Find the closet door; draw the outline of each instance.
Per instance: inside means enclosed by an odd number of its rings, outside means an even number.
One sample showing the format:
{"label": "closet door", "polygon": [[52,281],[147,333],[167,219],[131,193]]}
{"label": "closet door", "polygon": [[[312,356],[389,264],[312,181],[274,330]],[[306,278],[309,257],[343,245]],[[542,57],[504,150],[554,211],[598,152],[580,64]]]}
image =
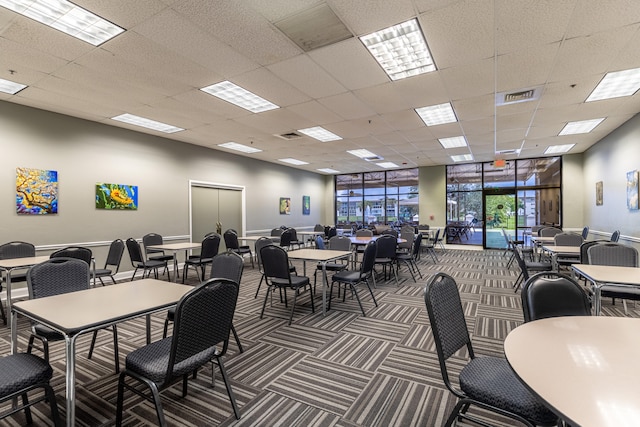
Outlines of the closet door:
{"label": "closet door", "polygon": [[[242,191],[232,189],[218,188],[211,186],[192,185],[191,190],[191,237],[193,242],[201,242],[206,234],[217,231],[217,223],[221,223],[221,238],[224,231],[231,228],[237,230],[239,234],[243,234],[242,225]],[[221,239],[220,252],[226,250],[223,239]]]}

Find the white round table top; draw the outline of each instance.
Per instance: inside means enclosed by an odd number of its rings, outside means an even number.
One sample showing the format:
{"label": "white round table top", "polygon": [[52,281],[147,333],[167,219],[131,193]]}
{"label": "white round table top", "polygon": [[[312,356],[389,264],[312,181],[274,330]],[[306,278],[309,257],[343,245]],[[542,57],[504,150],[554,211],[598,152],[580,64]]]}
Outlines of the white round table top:
{"label": "white round table top", "polygon": [[553,409],[570,423],[582,426],[607,427],[636,426],[640,424],[640,319],[596,316],[572,316],[544,319],[526,323],[510,332],[504,343],[505,354],[509,363],[521,380]]}

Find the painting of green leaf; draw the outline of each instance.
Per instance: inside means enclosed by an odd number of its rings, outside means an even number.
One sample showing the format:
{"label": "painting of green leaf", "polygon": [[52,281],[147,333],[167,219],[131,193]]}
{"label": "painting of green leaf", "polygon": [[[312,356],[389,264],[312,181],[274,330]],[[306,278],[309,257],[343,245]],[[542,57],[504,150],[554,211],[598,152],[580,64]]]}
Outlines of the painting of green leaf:
{"label": "painting of green leaf", "polygon": [[58,175],[57,171],[26,168],[16,168],[16,206],[18,214],[36,215],[55,214],[58,212]]}
{"label": "painting of green leaf", "polygon": [[303,196],[303,205],[302,203],[303,209],[303,215],[310,215],[310,196]]}
{"label": "painting of green leaf", "polygon": [[134,185],[113,184],[105,183],[96,183],[96,197],[95,201],[97,209],[137,210],[138,206],[138,187]]}
{"label": "painting of green leaf", "polygon": [[291,202],[290,198],[280,198],[279,211],[280,215],[288,215],[290,214],[290,210]]}

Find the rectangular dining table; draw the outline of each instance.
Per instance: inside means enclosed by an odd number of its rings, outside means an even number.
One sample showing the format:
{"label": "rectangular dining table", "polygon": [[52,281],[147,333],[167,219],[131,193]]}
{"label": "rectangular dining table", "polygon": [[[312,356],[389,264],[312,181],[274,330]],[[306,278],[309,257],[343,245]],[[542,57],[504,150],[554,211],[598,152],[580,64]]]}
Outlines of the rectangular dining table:
{"label": "rectangular dining table", "polygon": [[306,261],[312,261],[320,264],[322,268],[323,286],[322,304],[323,308],[323,315],[325,315],[327,303],[326,298],[326,291],[328,287],[328,281],[326,269],[327,263],[341,259],[347,259],[352,255],[351,251],[328,250],[312,249],[299,249],[297,250],[289,251],[288,254],[289,259],[303,260],[303,275],[306,276]]}
{"label": "rectangular dining table", "polygon": [[[12,354],[17,352],[17,315],[19,314],[61,333],[65,339],[66,377],[66,426],[74,426],[75,420],[75,350],[76,340],[80,335],[107,327],[134,318],[164,310],[176,304],[193,287],[154,279],[143,279],[141,280],[102,287],[91,288],[86,290],[18,302],[13,305],[11,313],[11,334]],[[150,341],[150,324],[147,320],[147,341]]]}
{"label": "rectangular dining table", "polygon": [[558,271],[558,257],[572,258],[579,259],[580,255],[580,246],[565,246],[543,245],[542,250],[551,254],[552,263],[552,267],[554,271]]}
{"label": "rectangular dining table", "polygon": [[185,242],[179,242],[175,243],[170,243],[159,245],[152,245],[148,246],[148,249],[167,251],[171,251],[173,256],[174,272],[174,280],[177,284],[178,278],[178,266],[177,253],[182,250],[186,251],[185,252],[185,261],[188,257],[188,251],[194,249],[198,249],[202,247],[201,243]]}
{"label": "rectangular dining table", "polygon": [[0,259],[0,270],[5,272],[5,276],[7,308],[9,327],[11,324],[11,316],[12,300],[11,291],[12,293],[11,275],[14,270],[27,269],[32,266],[48,260],[50,258],[47,254],[46,256],[24,257],[18,258]]}
{"label": "rectangular dining table", "polygon": [[571,266],[575,272],[584,277],[591,282],[594,296],[593,297],[594,314],[599,315],[601,311],[601,290],[603,286],[610,285],[622,288],[626,287],[640,289],[640,268],[634,267],[613,266],[603,265],[575,264]]}

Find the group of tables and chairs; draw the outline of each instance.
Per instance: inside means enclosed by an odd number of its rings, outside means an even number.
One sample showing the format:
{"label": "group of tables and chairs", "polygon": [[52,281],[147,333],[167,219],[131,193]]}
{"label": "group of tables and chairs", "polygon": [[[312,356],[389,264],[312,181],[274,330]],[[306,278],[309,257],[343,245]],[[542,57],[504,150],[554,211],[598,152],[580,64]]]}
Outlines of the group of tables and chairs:
{"label": "group of tables and chairs", "polygon": [[[230,334],[234,335],[239,351],[243,349],[232,322],[244,261],[242,257],[233,251],[217,254],[221,236],[214,233],[204,238],[203,244],[165,244],[155,236],[144,247],[145,256],[138,240],[131,238],[125,243],[135,270],[130,282],[117,284],[114,276],[118,272],[125,245],[120,238],[110,244],[104,267],[96,270],[92,250],[81,247],[67,247],[44,256],[35,256],[35,245],[24,242],[10,242],[0,246],[0,266],[7,291],[7,306],[11,317],[5,320],[11,327],[11,355],[0,358],[0,401],[13,400],[12,409],[0,415],[0,419],[24,409],[28,423],[32,420],[30,406],[44,400],[50,403],[52,420],[56,426],[62,425],[57,409],[55,395],[49,383],[53,372],[49,363],[49,342],[65,341],[65,364],[66,426],[75,426],[76,343],[78,336],[93,332],[88,358],[92,357],[97,333],[105,328],[113,333],[115,371],[120,374],[116,426],[122,423],[123,389],[133,389],[124,378],[134,378],[146,385],[155,404],[160,425],[166,425],[159,397],[159,391],[183,379],[183,397],[186,393],[187,376],[209,361],[218,365],[224,379],[235,416],[239,419],[239,412],[221,358],[227,350]],[[124,370],[120,371],[117,324],[146,315],[147,345],[127,354]],[[185,256],[184,278],[190,266],[195,267],[200,284],[194,287],[171,282],[170,273],[166,282],[157,279],[160,270],[168,270],[168,261],[172,259],[177,268],[176,251],[202,248],[200,255]],[[161,341],[151,343],[150,314],[167,310],[167,317]],[[31,330],[26,352],[18,352],[18,314],[30,320]],[[11,303],[11,280],[27,282],[29,299]],[[37,389],[45,389],[44,397],[30,400],[26,395]],[[204,281],[207,266],[211,266],[211,279]],[[175,324],[172,335],[166,338],[170,322]],[[112,284],[104,287],[103,277],[110,277]],[[138,269],[143,272],[142,279],[134,281]],[[32,354],[35,349],[42,351],[42,357]],[[164,255],[163,250],[173,251],[172,256]],[[22,405],[17,405],[17,397],[22,397]],[[98,279],[103,286],[95,286]],[[174,268],[174,280],[178,277]]]}

